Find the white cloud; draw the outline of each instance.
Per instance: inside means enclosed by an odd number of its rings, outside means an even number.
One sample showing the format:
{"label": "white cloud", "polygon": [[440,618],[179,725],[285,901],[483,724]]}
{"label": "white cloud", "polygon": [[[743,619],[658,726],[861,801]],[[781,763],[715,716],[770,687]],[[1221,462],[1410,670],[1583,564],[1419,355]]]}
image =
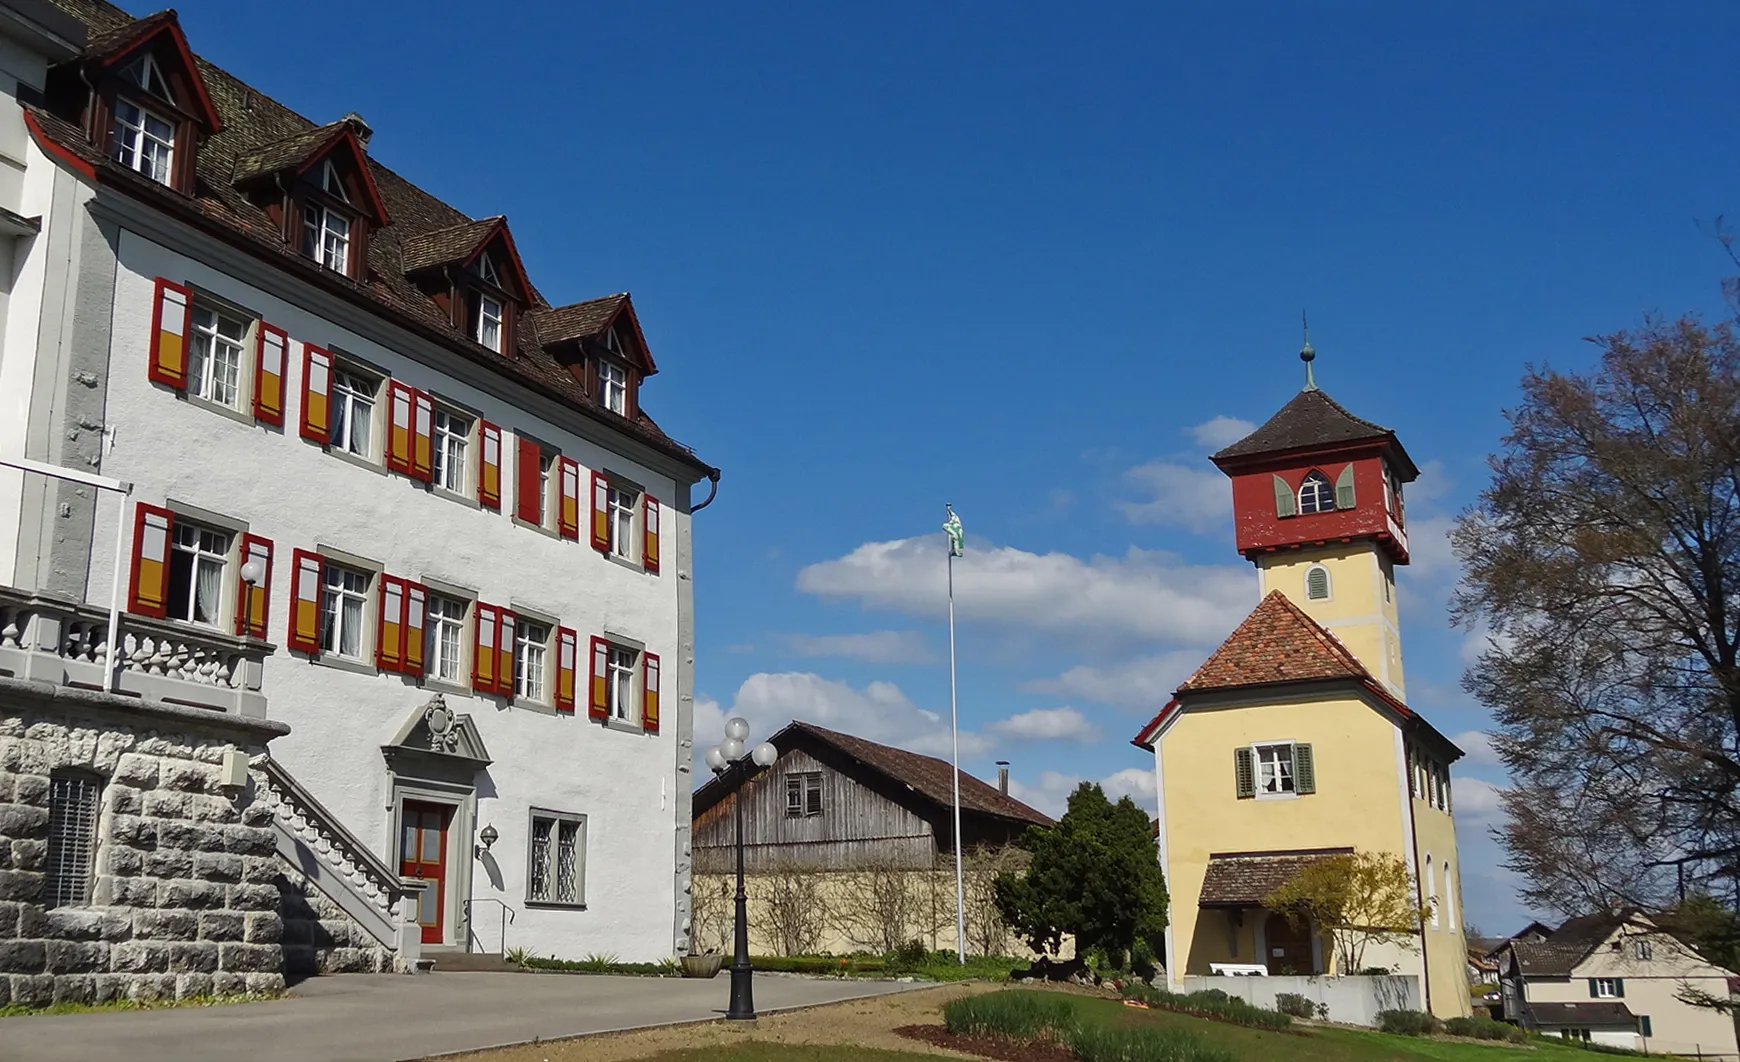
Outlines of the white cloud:
{"label": "white cloud", "polygon": [[1458,820],[1486,825],[1497,823],[1502,817],[1502,799],[1506,791],[1504,787],[1482,779],[1466,776],[1455,776],[1452,781],[1452,785],[1455,814]]}
{"label": "white cloud", "polygon": [[1129,660],[1105,666],[1078,665],[1053,678],[1029,680],[1020,687],[1025,692],[1064,696],[1079,700],[1088,700],[1135,712],[1157,712],[1170,698],[1173,692],[1204,661],[1206,654],[1199,648],[1189,648]]}
{"label": "white cloud", "polygon": [[797,655],[809,657],[841,657],[883,664],[911,664],[932,662],[935,657],[922,633],[915,631],[898,631],[885,630],[863,633],[815,636],[800,634],[789,635],[787,640],[790,650]]}
{"label": "white cloud", "polygon": [[[1254,605],[1254,585],[1244,565],[1201,566],[1184,564],[1173,554],[1132,548],[1122,557],[1095,556],[1087,560],[1063,553],[1036,554],[1011,547],[991,547],[969,541],[966,556],[955,563],[956,614],[964,621],[1069,637],[1099,645],[1147,640],[1199,644],[1224,636]],[[863,544],[844,557],[811,565],[798,572],[797,587],[820,597],[857,600],[864,607],[935,618],[945,612],[946,550],[940,535]]]}
{"label": "white cloud", "polygon": [[[1081,776],[1044,769],[1033,784],[1025,784],[1013,778],[1010,783],[1010,795],[1055,818],[1066,810],[1068,797],[1085,779]],[[1152,819],[1157,814],[1156,783],[1152,769],[1127,768],[1097,780],[1109,799],[1115,802],[1126,795]]]}
{"label": "white cloud", "polygon": [[[723,724],[728,716],[740,716],[751,724],[751,745],[766,739],[795,719],[928,755],[949,756],[952,737],[945,716],[916,706],[893,682],[873,681],[861,689],[808,672],[764,673],[750,675],[738,689],[729,711],[712,699],[698,697],[695,710],[695,758],[698,779],[705,780],[706,772],[699,764],[706,749],[723,739]],[[975,731],[960,731],[961,757],[981,756],[990,751],[993,742]]]}
{"label": "white cloud", "polygon": [[1436,585],[1454,582],[1460,575],[1460,565],[1451,544],[1450,533],[1455,519],[1447,516],[1434,516],[1423,518],[1409,518],[1407,530],[1410,582]]}
{"label": "white cloud", "polygon": [[1404,488],[1406,501],[1411,505],[1422,503],[1428,504],[1442,500],[1450,494],[1454,486],[1441,460],[1433,459],[1425,462],[1419,466],[1420,474],[1418,478]]}
{"label": "white cloud", "polygon": [[1213,451],[1221,449],[1245,437],[1258,427],[1252,422],[1224,415],[1218,415],[1208,421],[1184,429],[1200,447]]}
{"label": "white cloud", "polygon": [[1035,709],[993,722],[987,729],[998,735],[1015,741],[1064,740],[1090,743],[1100,740],[1100,731],[1079,711],[1071,706],[1052,709]]}
{"label": "white cloud", "polygon": [[1231,489],[1227,478],[1214,468],[1156,460],[1127,470],[1122,478],[1131,486],[1147,495],[1142,501],[1118,501],[1117,507],[1131,523],[1181,527],[1198,535],[1227,530],[1231,525]]}
{"label": "white cloud", "polygon": [[1485,731],[1469,730],[1456,735],[1450,740],[1464,751],[1466,763],[1478,765],[1500,765],[1502,761],[1494,747],[1491,734]]}

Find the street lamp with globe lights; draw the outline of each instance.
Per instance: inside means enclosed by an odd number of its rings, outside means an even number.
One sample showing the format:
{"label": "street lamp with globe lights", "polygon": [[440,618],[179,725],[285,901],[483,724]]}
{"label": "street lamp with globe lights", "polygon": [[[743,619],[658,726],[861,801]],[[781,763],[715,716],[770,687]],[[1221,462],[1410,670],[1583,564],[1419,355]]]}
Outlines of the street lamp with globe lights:
{"label": "street lamp with globe lights", "polygon": [[[735,810],[737,887],[735,897],[734,955],[731,965],[730,998],[726,1019],[749,1020],[757,1017],[753,1006],[752,971],[748,953],[747,900],[745,889],[742,797],[741,784],[733,799]],[[778,749],[770,743],[762,742],[751,750],[745,744],[751,730],[748,721],[734,716],[725,725],[725,740],[707,750],[703,758],[708,767],[720,778],[734,765],[748,759],[757,767],[769,767],[778,759]]]}

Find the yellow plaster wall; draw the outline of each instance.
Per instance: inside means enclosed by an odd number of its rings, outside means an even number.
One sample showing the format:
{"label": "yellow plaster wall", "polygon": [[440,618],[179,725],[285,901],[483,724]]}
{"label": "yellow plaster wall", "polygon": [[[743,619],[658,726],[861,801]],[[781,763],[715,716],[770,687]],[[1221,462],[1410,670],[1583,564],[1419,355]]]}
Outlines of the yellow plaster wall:
{"label": "yellow plaster wall", "polygon": [[[1225,918],[1219,911],[1198,913],[1197,903],[1211,853],[1341,847],[1404,854],[1404,831],[1393,725],[1365,702],[1352,698],[1189,710],[1182,715],[1160,742],[1167,830],[1166,851],[1173,916],[1174,982],[1186,974],[1209,974],[1208,962],[1255,961],[1249,918],[1241,934],[1238,958],[1227,954]],[[1289,799],[1237,799],[1234,772],[1234,748],[1270,741],[1306,742],[1313,746],[1317,792]]]}
{"label": "yellow plaster wall", "polygon": [[[1257,561],[1262,595],[1277,589],[1337,637],[1382,682],[1399,697],[1405,695],[1398,618],[1392,572],[1379,551],[1367,542],[1265,555]],[[1308,600],[1305,581],[1310,568],[1322,565],[1330,576],[1330,597],[1326,600]]]}
{"label": "yellow plaster wall", "polygon": [[[1422,897],[1430,904],[1436,896],[1437,919],[1428,921],[1424,930],[1426,966],[1430,989],[1430,1009],[1441,1018],[1472,1014],[1466,967],[1466,945],[1462,925],[1465,917],[1460,888],[1462,872],[1452,815],[1433,808],[1427,800],[1411,798],[1416,842],[1416,864],[1422,885]],[[1427,855],[1430,859],[1430,879],[1426,878]]]}

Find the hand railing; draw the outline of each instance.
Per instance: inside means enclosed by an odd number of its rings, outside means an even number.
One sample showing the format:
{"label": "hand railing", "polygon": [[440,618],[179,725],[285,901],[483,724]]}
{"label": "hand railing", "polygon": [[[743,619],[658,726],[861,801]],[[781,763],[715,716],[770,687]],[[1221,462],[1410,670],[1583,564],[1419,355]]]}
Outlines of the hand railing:
{"label": "hand railing", "polygon": [[504,902],[494,897],[473,897],[465,900],[467,935],[467,951],[472,951],[471,945],[473,941],[481,942],[476,933],[472,910],[474,903],[494,903],[500,907],[501,916],[498,942],[500,949],[498,953],[505,958],[506,951],[505,942],[505,927],[515,921],[515,911]]}

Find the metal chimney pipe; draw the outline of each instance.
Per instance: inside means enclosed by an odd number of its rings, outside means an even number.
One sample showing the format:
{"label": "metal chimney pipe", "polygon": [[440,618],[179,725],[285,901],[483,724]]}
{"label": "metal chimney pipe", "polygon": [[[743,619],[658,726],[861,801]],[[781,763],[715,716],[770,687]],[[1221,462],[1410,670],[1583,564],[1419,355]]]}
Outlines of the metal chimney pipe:
{"label": "metal chimney pipe", "polygon": [[995,761],[998,768],[998,789],[1001,795],[1007,796],[1009,792],[1009,761]]}

